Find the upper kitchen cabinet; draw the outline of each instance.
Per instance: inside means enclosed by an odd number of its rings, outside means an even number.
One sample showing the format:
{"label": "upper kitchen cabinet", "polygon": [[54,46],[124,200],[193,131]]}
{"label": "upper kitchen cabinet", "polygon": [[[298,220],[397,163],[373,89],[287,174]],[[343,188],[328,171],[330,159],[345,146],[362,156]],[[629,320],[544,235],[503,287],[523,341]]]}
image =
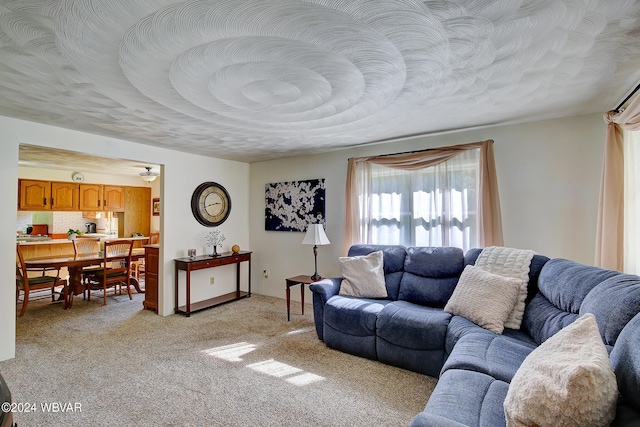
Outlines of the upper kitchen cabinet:
{"label": "upper kitchen cabinet", "polygon": [[79,210],[86,211],[99,211],[103,210],[103,185],[97,184],[80,184],[79,189],[80,193],[79,200]]}
{"label": "upper kitchen cabinet", "polygon": [[51,182],[51,209],[61,211],[77,211],[79,206],[79,187],[77,183],[63,182]]}
{"label": "upper kitchen cabinet", "polygon": [[124,188],[120,186],[116,186],[95,184],[80,184],[80,203],[79,210],[84,211],[110,211],[119,212],[124,211]]}
{"label": "upper kitchen cabinet", "polygon": [[51,182],[47,181],[33,180],[19,180],[19,193],[18,197],[19,201],[18,209],[22,210],[50,210],[51,206],[50,202],[51,196]]}
{"label": "upper kitchen cabinet", "polygon": [[104,203],[104,210],[116,212],[124,212],[124,188],[120,186],[104,185],[103,189]]}

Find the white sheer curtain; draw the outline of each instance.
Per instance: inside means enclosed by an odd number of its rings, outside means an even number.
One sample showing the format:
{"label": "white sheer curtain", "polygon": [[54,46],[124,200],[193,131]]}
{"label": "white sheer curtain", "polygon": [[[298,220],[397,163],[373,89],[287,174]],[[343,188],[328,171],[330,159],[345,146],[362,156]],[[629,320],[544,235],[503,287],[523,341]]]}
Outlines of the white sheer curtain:
{"label": "white sheer curtain", "polygon": [[366,162],[358,163],[356,170],[356,177],[360,219],[360,232],[359,241],[374,244],[397,244],[409,246],[448,246],[461,247],[464,251],[479,246],[478,202],[479,204],[480,148],[462,152],[451,159],[430,167],[418,170],[403,170],[374,164]]}
{"label": "white sheer curtain", "polygon": [[623,264],[624,268],[624,272],[636,274],[640,274],[640,131],[631,131],[624,129],[623,134],[624,172],[624,256]]}

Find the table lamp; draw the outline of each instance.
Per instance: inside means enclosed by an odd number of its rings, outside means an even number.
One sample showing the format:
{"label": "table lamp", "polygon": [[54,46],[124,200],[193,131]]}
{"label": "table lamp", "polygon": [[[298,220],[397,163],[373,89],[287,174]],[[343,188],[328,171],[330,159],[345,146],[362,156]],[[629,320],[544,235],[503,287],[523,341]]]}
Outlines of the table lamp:
{"label": "table lamp", "polygon": [[311,278],[312,280],[316,281],[322,278],[317,271],[317,245],[326,245],[331,244],[327,237],[323,228],[322,224],[309,224],[307,229],[306,234],[301,244],[310,245],[314,245],[313,249],[315,265],[315,271]]}

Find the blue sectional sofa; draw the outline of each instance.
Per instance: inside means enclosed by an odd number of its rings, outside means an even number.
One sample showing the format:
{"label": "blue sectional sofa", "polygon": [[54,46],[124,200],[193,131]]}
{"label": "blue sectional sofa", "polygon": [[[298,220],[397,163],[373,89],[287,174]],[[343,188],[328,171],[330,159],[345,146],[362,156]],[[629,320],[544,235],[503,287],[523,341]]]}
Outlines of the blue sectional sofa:
{"label": "blue sectional sofa", "polygon": [[315,326],[318,337],[331,348],[439,378],[437,385],[423,411],[414,418],[412,426],[483,426],[492,427],[506,425],[503,405],[512,378],[526,357],[546,340],[585,313],[593,313],[617,379],[619,393],[614,426],[640,426],[640,299],[640,277],[583,265],[566,259],[552,259],[539,255],[534,256],[530,265],[528,290],[524,318],[520,329],[505,329],[501,335],[482,328],[461,316],[452,316],[443,309],[453,292],[465,266],[474,264],[482,250],[474,249],[464,254],[460,249],[369,245],[353,245],[348,256],[363,256],[381,250],[383,254],[385,285],[389,296],[385,299],[369,299],[339,295],[341,278],[326,279],[312,284]]}

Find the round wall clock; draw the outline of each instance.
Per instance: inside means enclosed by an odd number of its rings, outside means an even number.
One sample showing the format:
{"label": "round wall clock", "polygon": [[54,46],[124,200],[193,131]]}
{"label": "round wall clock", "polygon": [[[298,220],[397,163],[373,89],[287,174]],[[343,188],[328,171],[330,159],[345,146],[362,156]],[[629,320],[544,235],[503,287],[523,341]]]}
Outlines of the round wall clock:
{"label": "round wall clock", "polygon": [[220,184],[213,182],[206,182],[199,185],[195,190],[191,199],[191,207],[193,215],[200,224],[210,227],[220,225],[228,218],[231,208],[231,199],[226,189]]}
{"label": "round wall clock", "polygon": [[84,180],[84,176],[83,174],[78,172],[74,172],[72,175],[72,180],[75,182],[83,182]]}

